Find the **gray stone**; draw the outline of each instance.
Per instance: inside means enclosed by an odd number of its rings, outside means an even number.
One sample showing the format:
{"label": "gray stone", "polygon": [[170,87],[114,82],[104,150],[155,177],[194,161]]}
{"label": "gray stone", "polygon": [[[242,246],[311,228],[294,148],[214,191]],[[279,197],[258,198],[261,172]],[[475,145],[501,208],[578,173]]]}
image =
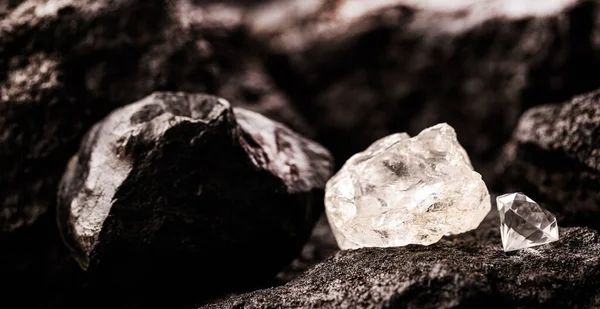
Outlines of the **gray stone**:
{"label": "gray stone", "polygon": [[[239,108],[233,110],[226,100],[207,95],[164,92],[154,94],[144,99],[116,110],[92,128],[86,136],[77,155],[71,160],[61,183],[59,195],[59,224],[63,236],[77,260],[89,275],[107,284],[129,289],[134,285],[147,294],[146,288],[163,295],[180,295],[186,287],[197,297],[206,297],[219,292],[249,288],[273,280],[276,274],[297,255],[309,236],[322,208],[325,182],[331,176],[333,163],[328,151],[284,126],[256,113]],[[190,279],[205,287],[201,292],[188,283]]]}
{"label": "gray stone", "polygon": [[600,213],[600,91],[595,91],[590,93],[578,96],[567,102],[560,104],[539,106],[528,110],[522,117],[512,139],[505,147],[502,159],[498,166],[499,182],[497,188],[505,191],[522,190],[556,215],[559,225],[587,225],[599,228],[600,222],[597,218]]}
{"label": "gray stone", "polygon": [[561,229],[561,240],[551,244],[510,253],[503,252],[500,240],[497,212],[493,211],[477,230],[455,237],[447,238],[431,246],[410,245],[405,247],[385,248],[363,248],[356,250],[341,251],[285,285],[235,296],[201,307],[206,309],[229,308],[476,308],[589,308],[597,305],[600,274],[598,259],[600,252],[599,234],[583,227]]}

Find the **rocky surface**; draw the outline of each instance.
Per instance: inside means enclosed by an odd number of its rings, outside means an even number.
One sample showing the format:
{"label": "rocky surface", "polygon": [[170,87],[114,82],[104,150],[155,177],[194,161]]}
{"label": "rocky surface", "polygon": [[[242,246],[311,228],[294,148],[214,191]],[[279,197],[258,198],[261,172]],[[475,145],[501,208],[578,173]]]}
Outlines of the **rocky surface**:
{"label": "rocky surface", "polygon": [[600,85],[597,73],[600,63],[598,53],[598,1],[540,1],[524,3],[504,0],[484,1],[457,0],[451,1],[419,1],[405,0],[371,1],[349,0],[339,1],[315,0],[311,1],[278,1],[252,15],[250,24],[255,36],[262,42],[269,68],[276,80],[318,130],[318,140],[331,150],[339,163],[380,137],[397,132],[407,132],[412,136],[425,128],[440,122],[447,122],[456,129],[460,140],[470,154],[476,169],[482,172],[486,181],[491,180],[493,160],[510,136],[521,112],[531,105],[560,101],[573,95],[594,89]]}
{"label": "rocky surface", "polygon": [[[315,222],[321,213],[325,182],[331,175],[333,163],[328,151],[287,128],[256,113],[240,108],[233,110],[227,101],[213,96],[166,92],[154,94],[140,101],[116,110],[88,132],[77,155],[72,159],[61,183],[59,195],[59,223],[62,234],[78,262],[91,275],[124,289],[139,285],[165,292],[188,286],[199,297],[222,291],[243,289],[271,281],[277,272],[296,256],[308,238]],[[187,284],[192,278],[198,285]],[[196,290],[197,285],[205,288],[200,292]]]}
{"label": "rocky surface", "polygon": [[498,188],[507,191],[522,190],[557,215],[560,225],[587,225],[600,229],[600,223],[597,219],[600,212],[600,91],[595,91],[590,93],[578,96],[563,104],[539,106],[528,110],[522,117],[511,141],[507,144],[501,161],[498,167],[500,183]]}
{"label": "rocky surface", "polygon": [[160,1],[122,0],[116,1],[30,0],[26,1],[5,1],[0,4],[0,160],[0,235],[31,224],[54,204],[56,187],[68,159],[74,152],[82,136],[92,124],[115,108],[135,101],[157,90],[175,90],[215,93],[239,105],[262,113],[306,133],[310,130],[288,102],[287,96],[277,89],[254,50],[242,22],[244,10],[233,3],[217,4],[212,1]]}
{"label": "rocky surface", "polygon": [[64,158],[68,158],[72,153],[63,145],[75,143],[82,126],[81,118],[74,115],[80,113],[83,118],[85,113],[75,103],[74,98],[61,80],[62,76],[56,70],[59,64],[55,57],[42,53],[30,56],[22,66],[14,65],[9,69],[6,83],[0,83],[0,169],[0,239],[2,234],[32,223],[47,210],[48,206],[53,204],[53,198],[56,194],[57,178],[64,172]]}
{"label": "rocky surface", "polygon": [[338,252],[326,261],[317,265],[298,278],[285,285],[231,297],[202,308],[471,308],[475,307],[498,308],[590,308],[598,305],[596,297],[598,291],[600,240],[599,234],[586,228],[566,228],[561,230],[561,240],[552,244],[505,254],[501,247],[497,215],[495,211],[482,224],[479,229],[457,237],[444,239],[439,243],[428,247],[414,245],[392,248],[366,248]]}

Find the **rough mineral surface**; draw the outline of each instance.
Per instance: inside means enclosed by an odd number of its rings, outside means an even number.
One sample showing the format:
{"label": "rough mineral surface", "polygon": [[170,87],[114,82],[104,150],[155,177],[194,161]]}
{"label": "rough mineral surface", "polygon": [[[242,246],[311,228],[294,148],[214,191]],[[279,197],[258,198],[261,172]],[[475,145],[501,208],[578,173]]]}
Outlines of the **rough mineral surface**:
{"label": "rough mineral surface", "polygon": [[497,211],[481,223],[480,229],[452,238],[446,238],[431,246],[413,246],[386,248],[364,248],[339,252],[326,261],[317,265],[300,277],[282,286],[240,295],[203,307],[207,309],[243,308],[247,309],[262,308],[436,308],[594,308],[600,305],[598,294],[600,275],[600,235],[596,232],[582,227],[561,229],[561,240],[551,244],[511,253],[503,252],[500,240]]}
{"label": "rough mineral surface", "polygon": [[251,23],[253,32],[263,43],[270,69],[282,87],[319,130],[318,140],[331,150],[341,162],[379,138],[395,132],[406,132],[413,135],[425,128],[440,122],[447,122],[456,129],[460,140],[470,154],[476,169],[489,179],[492,174],[492,162],[510,136],[521,112],[532,105],[560,100],[599,87],[600,45],[595,39],[600,29],[598,1],[575,0],[534,1],[502,0],[479,1],[475,0],[392,0],[380,1],[358,0],[329,0],[289,1],[281,0],[255,13]]}
{"label": "rough mineral surface", "polygon": [[[79,137],[77,133],[81,128],[81,121],[84,116],[83,109],[78,107],[62,81],[63,76],[56,70],[60,65],[56,58],[45,53],[37,53],[21,63],[12,63],[8,69],[7,79],[4,83],[0,82],[0,235],[33,223],[37,218],[45,213],[49,205],[53,205],[59,176],[64,172],[64,159],[73,154],[63,145],[75,143]],[[81,117],[73,115],[81,112]]]}
{"label": "rough mineral surface", "polygon": [[591,93],[575,97],[571,101],[561,104],[540,106],[527,111],[522,117],[511,141],[507,144],[498,170],[501,182],[498,188],[505,191],[523,191],[557,215],[559,225],[587,225],[600,228],[600,221],[596,219],[600,213],[600,92],[596,91]]}
{"label": "rough mineral surface", "polygon": [[454,129],[446,124],[439,124],[423,131],[411,139],[406,133],[394,134],[377,141],[364,151],[353,156],[327,184],[326,195],[326,212],[340,248],[345,249],[364,247],[377,247],[400,246],[411,244],[421,244],[428,245],[436,242],[445,235],[462,233],[476,228],[490,210],[490,198],[487,188],[480,175],[474,171],[467,154],[458,141]]}
{"label": "rough mineral surface", "polygon": [[[161,292],[179,284],[195,290],[196,296],[205,296],[215,289],[240,289],[269,280],[300,251],[320,213],[325,183],[331,173],[332,161],[328,152],[320,146],[296,134],[286,127],[255,113],[242,109],[233,110],[225,100],[205,95],[189,95],[181,93],[156,93],[140,101],[115,111],[88,132],[79,152],[71,161],[62,181],[59,196],[59,222],[64,238],[83,268],[109,282],[129,288],[133,284],[151,286]],[[205,288],[201,291],[186,283],[191,278]]]}

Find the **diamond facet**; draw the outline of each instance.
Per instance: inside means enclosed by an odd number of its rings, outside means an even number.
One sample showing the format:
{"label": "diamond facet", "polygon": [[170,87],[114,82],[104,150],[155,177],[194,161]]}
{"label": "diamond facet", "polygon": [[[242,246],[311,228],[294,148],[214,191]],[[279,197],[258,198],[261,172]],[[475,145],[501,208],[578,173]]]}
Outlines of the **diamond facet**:
{"label": "diamond facet", "polygon": [[554,215],[541,207],[534,201],[521,192],[505,194],[497,197],[497,206],[500,215],[501,233],[503,248],[505,252],[546,244],[552,242],[557,241],[559,237],[556,219]]}
{"label": "diamond facet", "polygon": [[351,157],[338,173],[327,183],[325,204],[327,216],[339,246],[343,249],[350,249],[364,247],[384,247],[414,244],[428,245],[436,242],[445,235],[462,233],[476,228],[491,209],[489,193],[480,175],[474,171],[467,154],[458,141],[454,129],[446,124],[439,124],[422,131],[419,135],[412,137],[405,133],[390,135],[377,141],[364,151]]}

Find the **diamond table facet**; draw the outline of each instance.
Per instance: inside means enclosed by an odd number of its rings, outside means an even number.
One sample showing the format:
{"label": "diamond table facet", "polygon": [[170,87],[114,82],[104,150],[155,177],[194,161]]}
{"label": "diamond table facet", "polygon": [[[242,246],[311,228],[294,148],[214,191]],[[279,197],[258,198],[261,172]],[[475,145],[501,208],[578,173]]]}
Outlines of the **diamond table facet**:
{"label": "diamond table facet", "polygon": [[554,215],[548,211],[544,209],[534,201],[521,192],[505,194],[497,197],[497,207],[500,213],[501,233],[503,248],[506,252],[545,244],[559,240],[557,223]]}

